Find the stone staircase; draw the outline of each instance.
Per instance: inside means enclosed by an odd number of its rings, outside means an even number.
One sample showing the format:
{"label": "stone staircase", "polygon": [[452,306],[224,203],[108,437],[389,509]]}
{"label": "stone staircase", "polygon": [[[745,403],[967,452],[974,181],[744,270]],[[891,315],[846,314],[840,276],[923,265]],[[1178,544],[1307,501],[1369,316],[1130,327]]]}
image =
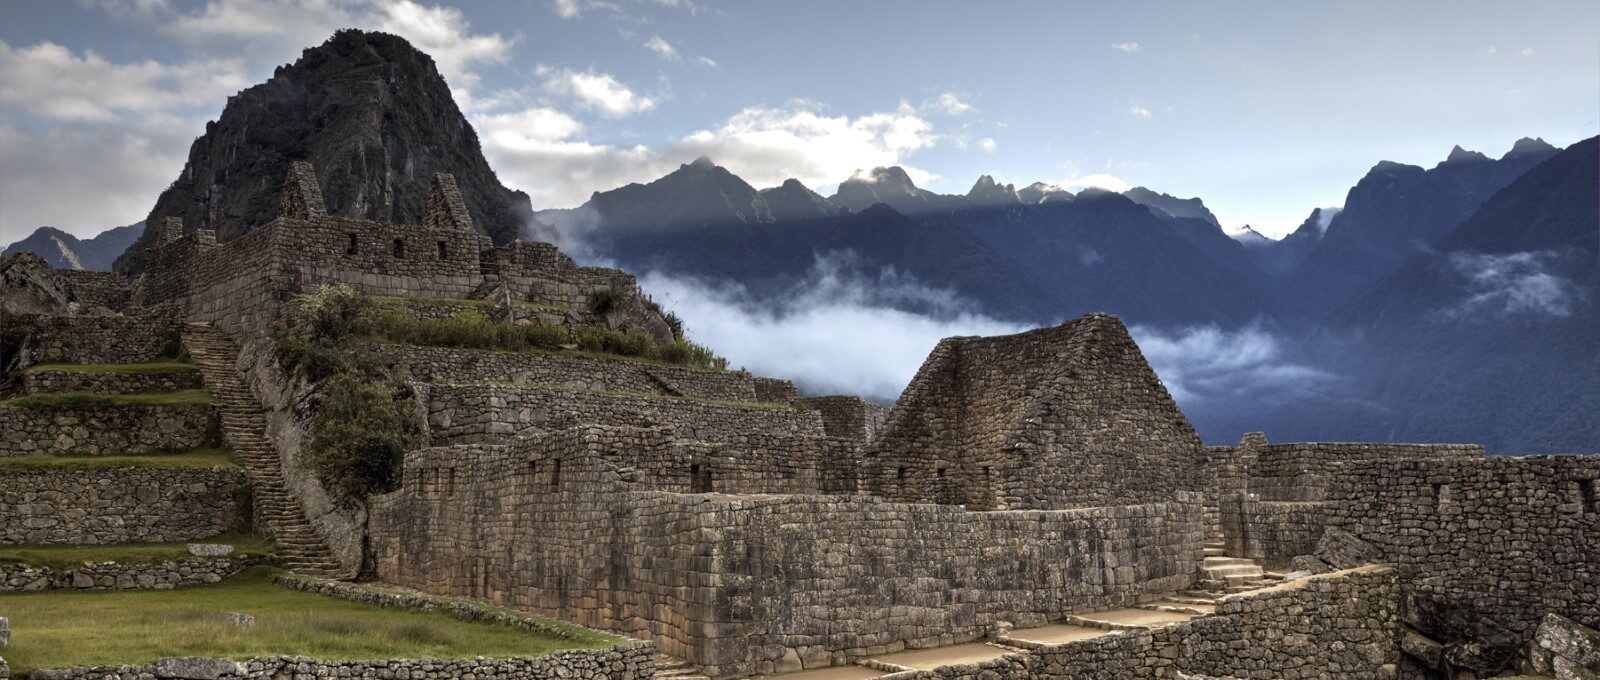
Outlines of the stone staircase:
{"label": "stone staircase", "polygon": [[237,367],[238,347],[225,332],[204,323],[189,323],[183,334],[184,347],[199,367],[219,414],[225,441],[238,455],[250,480],[254,507],[259,522],[274,539],[289,569],[295,573],[328,578],[348,578],[351,574],[338,561],[321,537],[315,532],[296,499],[285,484],[277,451],[267,436],[264,411],[239,374]]}
{"label": "stone staircase", "polygon": [[710,680],[708,676],[704,675],[698,668],[680,659],[667,655],[658,653],[655,657],[655,672],[654,677],[661,680]]}

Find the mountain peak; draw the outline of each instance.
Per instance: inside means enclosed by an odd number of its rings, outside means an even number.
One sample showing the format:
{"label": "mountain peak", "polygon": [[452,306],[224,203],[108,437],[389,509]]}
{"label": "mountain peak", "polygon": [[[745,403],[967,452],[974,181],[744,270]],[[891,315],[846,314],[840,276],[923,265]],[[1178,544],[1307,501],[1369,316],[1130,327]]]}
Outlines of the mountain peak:
{"label": "mountain peak", "polygon": [[838,207],[810,189],[797,179],[791,178],[786,180],[779,186],[760,190],[759,194],[764,199],[773,218],[784,221],[813,219],[837,215],[841,212]]}
{"label": "mountain peak", "polygon": [[1556,147],[1549,144],[1541,138],[1531,138],[1525,137],[1516,141],[1504,157],[1508,157],[1521,155],[1551,153],[1557,151]]}
{"label": "mountain peak", "polygon": [[1034,204],[1071,201],[1074,197],[1072,193],[1062,188],[1058,185],[1041,182],[1036,182],[1017,191],[1023,203]]}
{"label": "mountain peak", "polygon": [[704,171],[712,170],[718,167],[712,159],[708,156],[702,155],[690,163],[680,167],[683,168],[689,168]]}
{"label": "mountain peak", "polygon": [[1456,144],[1441,165],[1446,164],[1487,161],[1491,160],[1487,156],[1480,152],[1474,151],[1469,151]]}
{"label": "mountain peak", "polygon": [[1020,204],[1022,201],[1013,184],[998,185],[990,175],[985,175],[980,176],[968,193],[967,198],[971,201],[978,204]]}
{"label": "mountain peak", "polygon": [[[220,242],[234,239],[277,218],[277,198],[291,159],[308,161],[315,167],[329,214],[399,224],[421,224],[434,174],[454,175],[474,226],[496,244],[510,243],[535,223],[528,194],[503,186],[485,159],[477,133],[461,111],[433,59],[400,36],[351,29],[338,31],[323,44],[305,50],[295,63],[279,68],[271,78],[229,97],[221,113],[191,145],[184,168],[155,202],[146,221],[180,217],[188,229],[214,229]],[[147,237],[143,237],[117,260],[116,269],[128,275],[142,271]]]}
{"label": "mountain peak", "polygon": [[873,184],[881,184],[885,183],[909,189],[916,189],[915,184],[907,172],[901,166],[891,166],[887,167],[879,166],[865,172],[858,171],[851,179],[862,181]]}
{"label": "mountain peak", "polygon": [[1198,197],[1186,199],[1182,199],[1163,193],[1159,193],[1141,186],[1126,191],[1122,194],[1131,200],[1155,211],[1159,211],[1158,215],[1171,218],[1200,219],[1220,227],[1220,223]]}

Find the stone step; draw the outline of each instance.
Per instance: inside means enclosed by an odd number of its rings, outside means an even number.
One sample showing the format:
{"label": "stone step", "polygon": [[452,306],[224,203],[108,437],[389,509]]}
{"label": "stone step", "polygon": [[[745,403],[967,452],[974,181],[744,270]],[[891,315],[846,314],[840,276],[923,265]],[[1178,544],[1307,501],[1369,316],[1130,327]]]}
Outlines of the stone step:
{"label": "stone step", "polygon": [[1225,555],[1225,549],[1220,547],[1212,548],[1214,547],[1208,547],[1204,549],[1204,556],[1208,558],[1210,557],[1221,556]]}

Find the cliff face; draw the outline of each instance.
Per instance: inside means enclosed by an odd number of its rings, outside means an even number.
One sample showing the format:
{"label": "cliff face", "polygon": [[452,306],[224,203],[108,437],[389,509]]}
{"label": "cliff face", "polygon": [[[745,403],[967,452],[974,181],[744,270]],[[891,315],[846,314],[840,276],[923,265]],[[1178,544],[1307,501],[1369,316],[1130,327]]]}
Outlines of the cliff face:
{"label": "cliff face", "polygon": [[[193,143],[183,173],[161,194],[147,221],[182,216],[188,231],[200,227],[216,229],[219,240],[227,241],[273,219],[279,194],[290,161],[306,160],[315,164],[329,213],[409,225],[421,223],[431,177],[439,171],[455,175],[477,229],[499,245],[514,240],[533,219],[529,196],[503,186],[484,158],[475,132],[462,114],[432,59],[397,36],[345,29],[317,48],[306,49],[298,62],[279,68],[272,79],[231,96],[221,116]],[[142,271],[147,237],[142,235],[116,262],[115,271],[131,275]]]}

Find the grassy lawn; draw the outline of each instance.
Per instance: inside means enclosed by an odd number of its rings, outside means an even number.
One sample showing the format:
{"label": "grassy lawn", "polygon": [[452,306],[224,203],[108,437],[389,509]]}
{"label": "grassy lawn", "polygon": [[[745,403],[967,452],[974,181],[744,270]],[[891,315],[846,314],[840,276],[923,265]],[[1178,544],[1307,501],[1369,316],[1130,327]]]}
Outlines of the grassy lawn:
{"label": "grassy lawn", "polygon": [[[270,569],[257,567],[218,584],[166,591],[134,591],[56,592],[0,595],[0,612],[10,618],[13,637],[3,655],[16,671],[82,665],[144,663],[161,657],[195,655],[240,659],[270,655],[303,655],[329,659],[509,657],[538,655],[565,648],[593,648],[615,643],[613,639],[597,636],[581,640],[562,640],[501,624],[464,622],[442,614],[387,609],[281,588],[270,581]],[[245,613],[257,618],[254,628],[233,627],[222,621],[227,612]]]}
{"label": "grassy lawn", "polygon": [[[185,542],[166,543],[130,543],[99,545],[22,544],[0,546],[0,563],[18,563],[62,569],[68,569],[86,562],[116,562],[126,564],[140,564],[190,558]],[[274,544],[264,537],[249,533],[231,532],[192,543],[224,543],[235,546],[234,556],[264,556],[274,553]]]}
{"label": "grassy lawn", "polygon": [[191,405],[207,405],[212,403],[212,396],[205,389],[191,389],[179,391],[116,395],[105,395],[86,392],[69,392],[23,396],[0,402],[0,406],[55,410],[74,410],[121,406],[166,405],[180,406]]}
{"label": "grassy lawn", "polygon": [[192,372],[197,371],[198,367],[192,363],[173,361],[160,361],[156,362],[127,364],[78,364],[60,363],[36,365],[24,370],[28,373],[58,372],[63,373],[126,374],[158,374]]}
{"label": "grassy lawn", "polygon": [[21,456],[0,457],[0,470],[69,467],[140,467],[181,468],[238,467],[239,463],[230,450],[213,448],[204,448],[172,453],[160,453],[141,455],[87,455],[46,453]]}

